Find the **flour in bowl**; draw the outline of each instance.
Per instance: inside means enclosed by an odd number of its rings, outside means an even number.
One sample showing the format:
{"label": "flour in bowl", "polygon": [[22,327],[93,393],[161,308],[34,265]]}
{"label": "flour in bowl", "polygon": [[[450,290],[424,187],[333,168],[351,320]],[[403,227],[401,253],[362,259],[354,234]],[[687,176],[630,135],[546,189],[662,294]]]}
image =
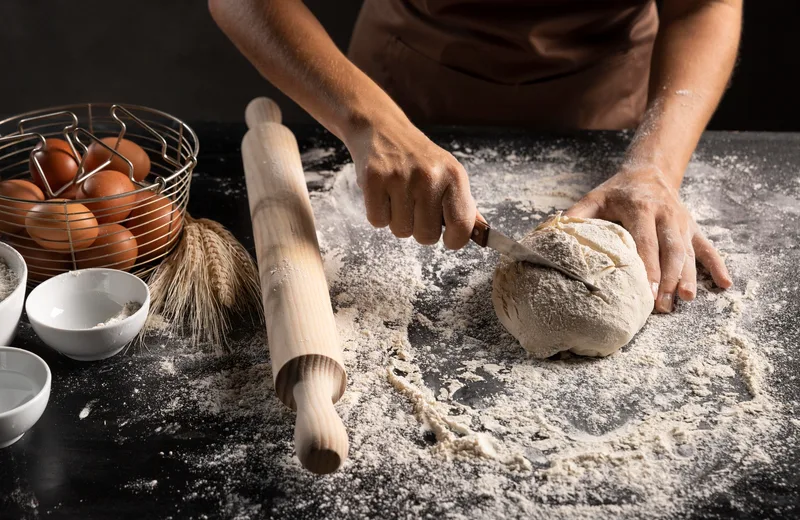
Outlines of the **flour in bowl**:
{"label": "flour in bowl", "polygon": [[101,327],[118,323],[132,316],[142,307],[142,303],[132,301],[125,304],[119,312],[105,321],[97,324],[94,328]]}
{"label": "flour in bowl", "polygon": [[0,259],[0,303],[12,294],[11,293],[15,290],[19,283],[19,278],[12,268],[10,267],[5,260]]}

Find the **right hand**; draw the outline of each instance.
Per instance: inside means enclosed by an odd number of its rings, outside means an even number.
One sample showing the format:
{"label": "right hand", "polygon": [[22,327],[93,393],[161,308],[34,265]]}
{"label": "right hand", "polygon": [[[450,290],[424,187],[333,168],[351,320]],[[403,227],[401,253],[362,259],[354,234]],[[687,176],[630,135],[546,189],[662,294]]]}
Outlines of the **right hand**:
{"label": "right hand", "polygon": [[443,242],[448,249],[460,249],[469,241],[477,213],[476,205],[470,191],[468,176],[462,165],[448,152],[437,146],[409,121],[400,119],[386,123],[365,125],[346,139],[346,144],[354,160],[358,185],[363,191],[368,221],[378,229],[388,225],[395,237],[404,238],[412,236],[422,245],[436,244],[442,234],[442,223],[445,223]]}
{"label": "right hand", "polygon": [[619,222],[630,232],[637,246],[637,250],[644,263],[654,296],[656,311],[667,313],[673,311],[676,293],[684,302],[694,300],[697,292],[696,260],[708,269],[717,285],[724,289],[731,287],[733,282],[721,256],[701,231],[685,206],[681,203],[677,189],[662,172],[659,168],[652,166],[624,166],[618,173],[590,192],[565,213],[569,217],[598,218]]}

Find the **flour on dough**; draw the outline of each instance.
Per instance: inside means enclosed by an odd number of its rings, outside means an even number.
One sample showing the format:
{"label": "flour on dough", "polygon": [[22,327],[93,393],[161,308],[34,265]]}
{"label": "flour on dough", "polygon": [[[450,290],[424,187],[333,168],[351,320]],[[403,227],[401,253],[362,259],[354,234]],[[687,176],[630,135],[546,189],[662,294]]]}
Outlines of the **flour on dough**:
{"label": "flour on dough", "polygon": [[579,282],[569,279],[557,271],[517,262],[505,257],[500,260],[494,276],[492,299],[497,316],[507,330],[517,338],[522,346],[538,358],[545,358],[562,351],[588,356],[606,356],[626,345],[641,328],[653,309],[654,301],[643,263],[637,253],[636,246],[630,234],[622,227],[604,220],[566,217],[559,214],[540,225],[520,241],[530,249],[582,275],[601,288],[601,294],[592,294]]}

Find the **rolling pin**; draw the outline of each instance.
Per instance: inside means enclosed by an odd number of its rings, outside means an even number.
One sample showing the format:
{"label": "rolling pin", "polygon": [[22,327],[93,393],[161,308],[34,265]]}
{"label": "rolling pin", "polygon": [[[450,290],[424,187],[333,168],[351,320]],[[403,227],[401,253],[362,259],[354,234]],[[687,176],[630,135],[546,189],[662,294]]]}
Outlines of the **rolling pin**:
{"label": "rolling pin", "polygon": [[347,379],[317,238],[315,224],[297,143],[291,131],[281,124],[281,112],[274,102],[266,98],[256,98],[246,107],[245,118],[249,129],[242,142],[242,154],[259,271],[269,347],[276,393],[282,402],[297,412],[294,437],[297,456],[305,468],[317,474],[331,473],[340,467],[347,457],[349,446],[347,432],[333,405],[344,393]]}

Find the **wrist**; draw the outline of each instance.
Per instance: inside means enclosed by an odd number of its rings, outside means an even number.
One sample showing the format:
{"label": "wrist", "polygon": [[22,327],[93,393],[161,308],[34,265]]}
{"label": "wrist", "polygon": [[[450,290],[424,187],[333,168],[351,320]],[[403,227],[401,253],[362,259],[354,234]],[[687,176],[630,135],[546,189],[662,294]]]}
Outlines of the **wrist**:
{"label": "wrist", "polygon": [[659,187],[671,191],[675,196],[679,196],[680,186],[680,181],[666,173],[659,167],[651,163],[629,163],[625,162],[620,168],[617,174],[625,184]]}
{"label": "wrist", "polygon": [[645,144],[634,139],[634,142],[628,150],[623,161],[622,168],[633,171],[648,171],[655,172],[660,176],[672,187],[676,190],[680,188],[685,170],[685,166],[682,168],[677,166],[671,159],[671,154],[665,152],[659,147]]}
{"label": "wrist", "polygon": [[350,104],[347,109],[340,126],[340,137],[349,149],[352,145],[363,139],[363,136],[381,132],[386,128],[396,128],[411,124],[400,108],[385,93],[381,92],[382,96],[368,98],[362,98]]}

